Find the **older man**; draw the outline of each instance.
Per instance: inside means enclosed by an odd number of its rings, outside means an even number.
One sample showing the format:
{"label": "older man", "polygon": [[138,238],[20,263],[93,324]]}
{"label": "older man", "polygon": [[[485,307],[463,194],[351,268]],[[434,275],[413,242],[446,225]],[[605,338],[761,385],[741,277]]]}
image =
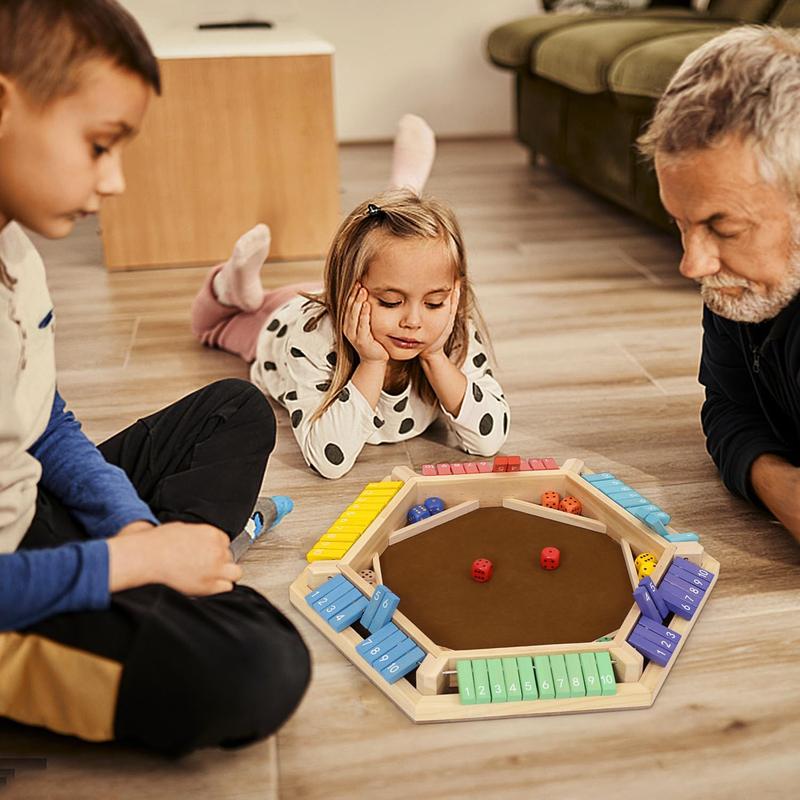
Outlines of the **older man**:
{"label": "older man", "polygon": [[793,535],[800,541],[800,180],[800,34],[778,29],[743,27],[719,36],[690,55],[675,74],[659,103],[652,124],[639,143],[643,152],[654,159],[664,205],[681,231],[684,252],[679,271],[699,283],[705,305],[700,380],[707,392],[701,416],[708,449],[727,487],[733,492],[768,507]]}

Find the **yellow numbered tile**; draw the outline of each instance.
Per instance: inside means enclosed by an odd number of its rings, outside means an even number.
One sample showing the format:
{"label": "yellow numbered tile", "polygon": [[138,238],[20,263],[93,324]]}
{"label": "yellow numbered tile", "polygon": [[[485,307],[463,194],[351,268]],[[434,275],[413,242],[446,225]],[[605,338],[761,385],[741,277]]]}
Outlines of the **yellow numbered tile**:
{"label": "yellow numbered tile", "polygon": [[346,511],[338,518],[337,522],[343,522],[352,524],[363,523],[365,526],[371,523],[377,515],[377,512],[368,511],[368,512],[359,510],[357,511]]}
{"label": "yellow numbered tile", "polygon": [[332,550],[340,549],[346,545],[350,544],[346,542],[336,542],[329,540],[325,540],[321,537],[314,545],[315,548],[324,548]]}
{"label": "yellow numbered tile", "polygon": [[322,536],[319,541],[320,543],[327,542],[353,543],[363,534],[359,533],[353,533],[331,532],[329,531]]}
{"label": "yellow numbered tile", "polygon": [[365,490],[376,489],[392,489],[396,492],[404,485],[404,481],[383,481],[381,482],[373,482],[366,485]]}
{"label": "yellow numbered tile", "polygon": [[378,505],[367,503],[354,503],[343,511],[342,514],[351,513],[361,513],[376,516],[385,508],[385,504]]}
{"label": "yellow numbered tile", "polygon": [[396,494],[397,490],[393,489],[366,489],[358,495],[357,500],[366,499],[371,499],[375,500],[384,499],[389,499]]}
{"label": "yellow numbered tile", "polygon": [[337,560],[343,556],[350,547],[349,543],[342,548],[335,550],[325,547],[314,547],[306,555],[307,561],[311,562],[325,560]]}
{"label": "yellow numbered tile", "polygon": [[371,492],[364,492],[356,498],[355,502],[380,502],[384,504],[388,503],[397,492],[369,491]]}
{"label": "yellow numbered tile", "polygon": [[364,524],[356,523],[354,524],[342,523],[336,522],[325,532],[332,533],[350,533],[359,534],[359,535],[365,531],[367,526]]}

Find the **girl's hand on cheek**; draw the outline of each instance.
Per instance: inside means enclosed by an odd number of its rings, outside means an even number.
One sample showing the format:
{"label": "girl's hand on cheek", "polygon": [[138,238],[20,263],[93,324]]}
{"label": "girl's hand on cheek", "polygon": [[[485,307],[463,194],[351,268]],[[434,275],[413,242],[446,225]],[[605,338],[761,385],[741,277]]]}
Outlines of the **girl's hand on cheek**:
{"label": "girl's hand on cheek", "polygon": [[444,347],[453,330],[455,321],[459,306],[461,288],[460,283],[456,283],[450,297],[450,302],[449,313],[447,321],[439,336],[426,348],[419,355],[420,359],[425,360],[440,356],[443,352]]}
{"label": "girl's hand on cheek", "polygon": [[371,309],[368,299],[368,292],[361,284],[357,282],[348,300],[345,321],[345,335],[356,350],[362,362],[372,362],[385,363],[389,361],[389,355],[385,349],[373,336],[371,326]]}

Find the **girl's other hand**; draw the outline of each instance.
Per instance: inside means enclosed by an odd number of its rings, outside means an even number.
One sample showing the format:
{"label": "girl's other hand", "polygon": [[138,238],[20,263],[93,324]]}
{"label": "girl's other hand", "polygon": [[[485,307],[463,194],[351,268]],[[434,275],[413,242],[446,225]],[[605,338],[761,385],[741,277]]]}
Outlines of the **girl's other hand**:
{"label": "girl's other hand", "polygon": [[461,289],[460,285],[457,281],[450,296],[450,306],[448,319],[442,331],[435,341],[434,341],[420,353],[419,357],[423,360],[428,360],[443,354],[444,347],[453,330],[455,321],[459,306]]}
{"label": "girl's other hand", "polygon": [[386,364],[389,360],[389,355],[385,348],[373,337],[371,326],[371,309],[368,300],[368,291],[358,282],[348,298],[345,320],[345,335],[356,350],[362,362],[374,362]]}

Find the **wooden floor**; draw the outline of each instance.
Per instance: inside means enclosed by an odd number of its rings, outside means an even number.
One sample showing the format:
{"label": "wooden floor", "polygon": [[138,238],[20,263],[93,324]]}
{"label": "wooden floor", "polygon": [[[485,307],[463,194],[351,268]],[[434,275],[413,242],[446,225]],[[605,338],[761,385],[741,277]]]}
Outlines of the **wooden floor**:
{"label": "wooden floor", "polygon": [[[653,708],[643,711],[415,726],[289,606],[287,586],[304,568],[303,554],[365,483],[379,479],[394,465],[460,460],[441,428],[403,444],[368,447],[349,476],[329,483],[305,469],[285,417],[279,414],[279,441],[267,475],[264,492],[290,494],[297,510],[245,557],[245,578],[298,623],[314,656],[313,684],[297,713],[274,739],[238,752],[203,751],[176,763],[117,746],[92,746],[8,724],[0,724],[0,756],[15,756],[20,770],[8,797],[256,800],[263,798],[570,798],[796,798],[800,771],[800,549],[782,528],[725,492],[705,451],[698,418],[702,394],[697,384],[701,305],[696,289],[677,275],[677,242],[575,187],[545,168],[531,169],[524,151],[513,142],[442,143],[429,190],[453,203],[464,226],[473,276],[500,361],[499,376],[513,409],[507,453],[583,458],[592,470],[609,470],[671,512],[676,529],[698,531],[707,550],[722,563],[720,582]],[[225,376],[247,376],[245,365],[227,354],[200,349],[188,331],[188,305],[205,272],[201,268],[106,275],[93,223],[85,225],[66,242],[42,243],[56,305],[60,389],[96,441],[204,383]],[[386,146],[353,146],[342,149],[343,210],[382,186],[387,177],[389,152]],[[263,277],[269,285],[318,277],[320,263],[268,264]],[[46,770],[27,769],[22,757],[46,757]]]}

